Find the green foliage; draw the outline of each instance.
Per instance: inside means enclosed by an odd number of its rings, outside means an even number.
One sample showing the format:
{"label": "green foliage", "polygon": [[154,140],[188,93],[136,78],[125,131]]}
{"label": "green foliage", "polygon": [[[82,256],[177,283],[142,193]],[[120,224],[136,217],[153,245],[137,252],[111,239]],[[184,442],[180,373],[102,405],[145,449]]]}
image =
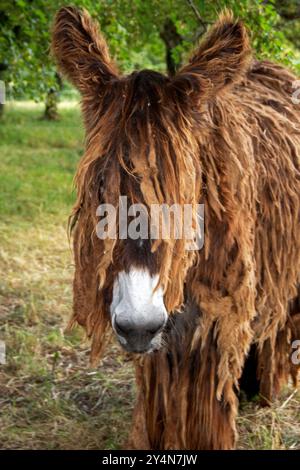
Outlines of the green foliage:
{"label": "green foliage", "polygon": [[[260,59],[268,59],[280,62],[300,72],[299,60],[297,61],[299,54],[292,41],[292,36],[287,33],[288,28],[286,22],[279,14],[274,0],[267,1],[263,0],[195,0],[193,3],[207,27],[215,21],[220,11],[226,8],[232,10],[235,16],[242,19],[247,26],[251,37],[251,43],[256,55]],[[175,21],[179,32],[186,39],[177,49],[177,57],[190,51],[193,40],[199,29],[199,20],[197,21],[196,15],[191,15],[191,11],[182,15],[181,10],[176,10],[179,14]],[[178,3],[188,5],[188,1]],[[203,33],[203,28],[200,27],[200,33]],[[300,46],[300,43],[295,45]]]}
{"label": "green foliage", "polygon": [[55,86],[55,72],[48,53],[49,45],[49,30],[50,22],[58,3],[52,0],[48,2],[41,0],[36,0],[32,2],[21,0],[2,0],[0,7],[1,22],[0,31],[0,62],[4,63],[8,66],[5,78],[9,86],[8,91],[16,97],[25,95],[30,98],[39,98],[44,96],[50,86]]}
{"label": "green foliage", "polygon": [[[122,71],[126,73],[134,69],[151,68],[161,71],[165,71],[165,45],[161,36],[166,21],[170,19],[181,37],[180,44],[171,49],[175,63],[179,64],[201,37],[209,25],[213,23],[220,11],[225,7],[232,9],[235,15],[243,19],[251,32],[253,46],[258,57],[272,59],[300,69],[299,54],[294,47],[300,47],[299,24],[290,20],[297,5],[296,0],[288,0],[279,2],[275,0],[163,0],[100,0],[96,2],[89,0],[76,0],[71,3],[89,10],[92,15],[99,20],[102,29],[109,43],[112,54],[116,59]],[[4,76],[10,92],[15,98],[24,96],[38,100],[44,99],[49,88],[58,89],[54,65],[49,55],[51,22],[57,9],[66,2],[58,0],[37,0],[33,1],[17,0],[1,0],[0,9],[0,63],[8,65]]]}

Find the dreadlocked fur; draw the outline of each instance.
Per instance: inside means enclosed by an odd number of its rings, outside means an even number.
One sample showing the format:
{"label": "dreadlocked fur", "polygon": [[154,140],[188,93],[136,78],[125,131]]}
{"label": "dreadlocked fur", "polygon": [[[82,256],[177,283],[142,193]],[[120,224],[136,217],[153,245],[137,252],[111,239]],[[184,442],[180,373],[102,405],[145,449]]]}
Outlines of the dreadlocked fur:
{"label": "dreadlocked fur", "polygon": [[[245,27],[226,10],[208,33],[189,62],[172,78],[146,70],[122,77],[109,56],[105,41],[87,12],[68,7],[57,12],[53,30],[52,51],[61,70],[83,94],[82,107],[86,131],[86,150],[76,173],[77,198],[72,217],[75,257],[74,310],[71,322],[83,325],[92,339],[92,361],[96,360],[102,352],[106,330],[110,328],[109,315],[113,282],[118,272],[133,266],[146,266],[151,273],[158,273],[170,319],[165,334],[166,349],[136,359],[138,394],[130,443],[134,448],[171,449],[229,449],[234,447],[236,434],[237,394],[247,355],[251,345],[261,395],[267,404],[279,393],[281,385],[291,375],[296,386],[297,368],[291,361],[291,342],[300,336],[300,313],[298,292],[300,265],[299,209],[300,179],[300,111],[292,101],[294,75],[278,65],[253,60]],[[126,195],[131,203],[142,202],[148,209],[153,204],[205,204],[205,246],[199,253],[185,250],[185,240],[159,238],[137,257],[131,243],[118,239],[101,240],[96,236],[97,208],[103,201],[118,207],[120,195]]]}

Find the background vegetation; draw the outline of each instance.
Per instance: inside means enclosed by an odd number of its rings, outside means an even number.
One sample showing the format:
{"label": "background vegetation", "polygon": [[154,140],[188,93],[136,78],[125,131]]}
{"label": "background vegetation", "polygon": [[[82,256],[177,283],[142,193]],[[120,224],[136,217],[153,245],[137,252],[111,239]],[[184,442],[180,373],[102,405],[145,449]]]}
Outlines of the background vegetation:
{"label": "background vegetation", "polygon": [[[136,68],[152,68],[158,70],[168,70],[172,75],[186,54],[195,44],[224,7],[231,8],[237,16],[244,20],[252,34],[252,43],[258,57],[267,57],[284,63],[300,71],[300,2],[295,0],[136,0],[75,0],[71,3],[88,9],[92,15],[99,20],[101,28],[108,40],[113,55],[124,73]],[[6,82],[8,96],[15,99],[27,97],[39,101],[46,101],[46,118],[57,118],[55,106],[57,99],[57,92],[61,91],[63,84],[48,53],[49,49],[51,24],[56,10],[67,2],[59,0],[0,0],[0,78]]]}
{"label": "background vegetation", "polygon": [[[0,338],[7,344],[7,365],[0,365],[0,448],[20,449],[119,448],[126,437],[129,426],[134,394],[134,377],[130,359],[113,342],[100,368],[90,369],[88,365],[89,348],[80,329],[66,336],[64,328],[71,310],[71,296],[73,265],[72,256],[66,233],[67,218],[74,199],[72,180],[77,163],[83,151],[83,131],[80,118],[77,93],[60,79],[48,54],[51,22],[56,9],[65,2],[54,0],[0,0],[0,78],[6,82],[8,100],[0,122]],[[126,73],[135,68],[152,68],[173,73],[216,17],[218,12],[226,5],[246,21],[252,36],[252,42],[258,56],[282,62],[300,72],[300,1],[226,0],[180,0],[101,0],[97,2],[83,0],[71,2],[85,7],[98,19],[121,69]],[[239,448],[262,449],[277,449],[300,448],[300,395],[286,388],[282,400],[269,409],[260,409],[255,402],[241,404]]]}

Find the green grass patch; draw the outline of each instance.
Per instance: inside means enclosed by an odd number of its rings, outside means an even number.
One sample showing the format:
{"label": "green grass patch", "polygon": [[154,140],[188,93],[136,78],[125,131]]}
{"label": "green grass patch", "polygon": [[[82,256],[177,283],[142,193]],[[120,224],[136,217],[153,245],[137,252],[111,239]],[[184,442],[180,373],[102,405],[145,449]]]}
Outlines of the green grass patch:
{"label": "green grass patch", "polygon": [[74,199],[72,188],[72,181],[77,163],[83,152],[83,133],[78,106],[74,105],[60,109],[61,120],[54,122],[48,122],[41,119],[42,113],[40,106],[29,103],[22,106],[19,102],[16,106],[8,103],[5,116],[0,128],[1,155],[0,166],[0,208],[1,218],[10,223],[16,220],[32,222],[44,222],[48,217],[57,216],[56,220],[60,222],[66,218]]}
{"label": "green grass patch", "polygon": [[[67,236],[67,221],[74,199],[72,183],[77,163],[83,151],[83,135],[79,109],[74,103],[62,103],[60,111],[60,120],[56,122],[41,121],[42,107],[32,103],[9,103],[0,128],[0,339],[5,340],[7,348],[7,365],[0,365],[0,449],[116,449],[122,446],[129,430],[134,398],[134,377],[132,365],[116,345],[112,344],[100,367],[92,370],[89,366],[89,346],[79,328],[68,334],[63,331],[72,310],[72,291],[73,259]],[[287,389],[283,402],[277,403],[271,409],[260,409],[256,402],[243,404],[238,422],[240,439],[239,447],[243,449],[300,449],[300,397]]]}
{"label": "green grass patch", "polygon": [[83,449],[119,448],[127,435],[133,401],[133,372],[130,364],[123,365],[122,352],[114,345],[100,369],[89,369],[89,347],[80,328],[68,334],[63,332],[72,308],[72,289],[73,259],[67,236],[67,220],[74,200],[73,179],[78,161],[83,151],[83,133],[78,105],[71,103],[63,103],[60,110],[60,120],[56,122],[41,121],[42,107],[32,103],[9,103],[0,130],[0,339],[5,340],[7,352],[7,364],[0,366],[0,448],[11,449]]}

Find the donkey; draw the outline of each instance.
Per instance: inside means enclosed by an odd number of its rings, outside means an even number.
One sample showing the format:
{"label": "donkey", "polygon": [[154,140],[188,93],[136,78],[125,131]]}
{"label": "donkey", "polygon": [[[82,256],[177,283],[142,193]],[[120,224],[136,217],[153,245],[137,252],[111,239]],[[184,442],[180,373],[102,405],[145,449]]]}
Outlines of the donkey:
{"label": "donkey", "polygon": [[[123,348],[131,353],[135,363],[138,394],[128,447],[139,449],[233,449],[236,442],[236,421],[240,386],[245,386],[247,394],[259,392],[264,403],[270,403],[278,394],[282,385],[291,375],[296,385],[298,366],[292,360],[294,340],[300,337],[299,279],[300,267],[300,108],[293,100],[295,76],[284,68],[268,61],[257,62],[252,56],[246,27],[226,10],[220,15],[188,62],[172,77],[148,70],[137,71],[125,76],[120,74],[109,54],[107,45],[98,28],[87,12],[71,7],[58,10],[53,27],[52,51],[60,70],[81,93],[83,115],[86,132],[86,148],[76,174],[77,199],[72,216],[75,260],[73,323],[83,325],[92,341],[91,358],[93,363],[100,357],[109,331],[114,332]],[[153,204],[188,204],[195,208],[198,203],[205,204],[205,242],[202,250],[187,250],[184,238],[123,239],[117,226],[118,237],[101,239],[97,235],[97,207],[104,202],[118,208],[119,196],[127,196],[129,203],[142,203],[148,208]]]}

